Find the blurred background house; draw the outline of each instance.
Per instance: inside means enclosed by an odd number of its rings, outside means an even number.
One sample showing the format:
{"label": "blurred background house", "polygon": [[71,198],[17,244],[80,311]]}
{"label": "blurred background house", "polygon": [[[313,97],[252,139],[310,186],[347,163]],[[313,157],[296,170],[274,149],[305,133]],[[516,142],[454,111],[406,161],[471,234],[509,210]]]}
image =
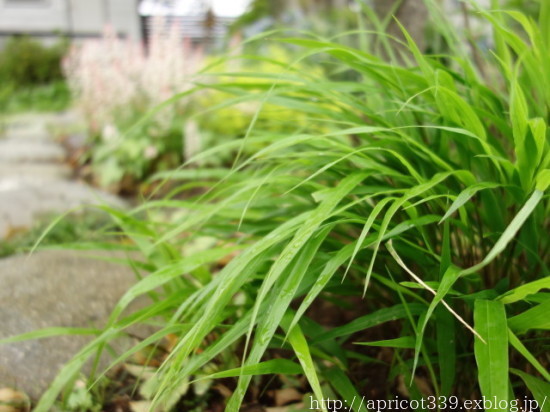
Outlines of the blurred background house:
{"label": "blurred background house", "polygon": [[[171,42],[161,54],[171,61],[163,63],[173,72],[184,73],[195,67],[197,60],[194,50],[207,53],[213,53],[225,50],[230,38],[230,27],[236,19],[246,11],[252,0],[0,0],[0,114],[19,111],[23,108],[37,110],[60,110],[67,107],[72,97],[66,80],[67,70],[62,64],[68,54],[80,49],[97,50],[92,58],[104,61],[109,57],[117,61],[132,58],[150,66],[149,55],[154,42]],[[189,54],[185,67],[180,67],[184,48]]]}
{"label": "blurred background house", "polygon": [[65,35],[73,39],[99,37],[106,23],[112,25],[119,35],[138,40],[141,36],[140,22],[136,0],[0,0],[0,48],[10,36],[26,34],[48,43],[54,42],[61,35]]}
{"label": "blurred background house", "polygon": [[183,38],[188,38],[195,44],[211,44],[227,35],[229,27],[248,5],[250,0],[85,0],[0,0],[0,49],[8,37],[26,34],[47,43],[53,43],[61,34],[75,40],[79,39],[99,37],[106,25],[110,25],[120,37],[146,41],[150,33],[151,21],[157,16],[163,16],[168,21],[176,22],[181,28]]}
{"label": "blurred background house", "polygon": [[225,38],[228,33],[230,27],[235,21],[246,9],[251,0],[142,0],[139,7],[139,13],[141,17],[142,36],[145,41],[150,36],[152,20],[156,17],[163,17],[166,22],[175,24],[180,28],[182,37],[190,40],[194,45],[213,46],[219,46],[221,40]]}

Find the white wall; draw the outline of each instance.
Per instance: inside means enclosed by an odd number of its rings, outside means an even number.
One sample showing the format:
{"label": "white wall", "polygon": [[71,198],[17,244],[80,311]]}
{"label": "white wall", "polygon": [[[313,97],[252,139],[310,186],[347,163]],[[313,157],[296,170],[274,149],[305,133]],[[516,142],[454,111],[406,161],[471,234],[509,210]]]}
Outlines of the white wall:
{"label": "white wall", "polygon": [[100,0],[70,0],[72,13],[72,31],[78,33],[88,33],[92,32],[97,33],[105,24],[104,1]]}
{"label": "white wall", "polygon": [[141,38],[140,19],[138,12],[138,0],[103,0],[108,3],[109,13],[112,25],[120,32],[124,33],[130,38],[136,40]]}
{"label": "white wall", "polygon": [[0,31],[39,31],[66,30],[68,25],[67,13],[64,0],[38,0],[25,2],[23,1],[19,2],[14,0],[0,0]]}
{"label": "white wall", "polygon": [[21,33],[44,33],[57,31],[77,35],[99,35],[108,21],[115,27],[116,31],[134,39],[139,39],[141,35],[140,28],[140,22],[137,9],[137,0],[0,0],[0,33],[12,32]]}

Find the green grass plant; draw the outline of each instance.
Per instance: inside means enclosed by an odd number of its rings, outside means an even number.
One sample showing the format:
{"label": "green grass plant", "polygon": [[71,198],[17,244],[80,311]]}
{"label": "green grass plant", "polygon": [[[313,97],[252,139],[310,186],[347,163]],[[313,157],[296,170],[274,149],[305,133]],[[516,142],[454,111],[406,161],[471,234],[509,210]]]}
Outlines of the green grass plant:
{"label": "green grass plant", "polygon": [[[28,228],[17,228],[11,232],[8,236],[0,240],[0,257],[6,257],[18,253],[25,253],[31,251],[39,238],[41,248],[54,248],[66,244],[74,245],[75,243],[82,244],[84,240],[91,242],[103,241],[106,233],[114,233],[111,220],[105,215],[93,210],[87,210],[85,214],[78,214],[74,213],[60,218],[54,219],[55,216],[50,215],[42,216],[39,222]],[[51,221],[57,222],[52,226]]]}
{"label": "green grass plant", "polygon": [[62,38],[58,39],[54,45],[47,46],[28,36],[11,37],[0,52],[0,114],[9,114],[28,111],[59,111],[67,108],[71,99],[70,92],[62,74],[61,61],[68,48],[68,41]]}
{"label": "green grass plant", "polygon": [[[245,137],[199,154],[197,160],[227,150],[253,154],[240,156],[221,180],[202,183],[207,192],[184,200],[177,196],[146,203],[134,213],[110,212],[142,255],[141,267],[150,273],[123,296],[104,329],[67,365],[35,408],[45,412],[87,359],[103,350],[108,341],[134,323],[148,323],[160,315],[164,326],[140,345],[156,344],[167,334],[176,334],[179,340],[158,370],[153,402],[167,405],[189,380],[236,376],[225,410],[237,412],[243,403],[257,401],[249,387],[263,385],[260,375],[305,376],[311,396],[347,400],[367,394],[383,399],[405,394],[397,390],[400,381],[410,399],[455,395],[461,400],[496,396],[504,401],[528,396],[538,400],[550,395],[548,365],[550,289],[548,261],[550,158],[548,124],[550,120],[550,2],[541,2],[536,21],[518,12],[477,10],[494,29],[494,46],[479,68],[457,33],[444,32],[454,54],[445,56],[425,56],[408,36],[403,66],[330,40],[307,37],[281,39],[301,52],[296,62],[313,56],[352,74],[343,80],[295,70],[291,62],[284,74],[262,75],[257,84],[233,82],[217,84],[216,89],[235,95],[234,102],[259,101],[307,115],[310,122],[291,133],[254,128],[254,119]],[[148,293],[154,303],[134,315],[120,317],[124,309],[134,298]],[[152,218],[156,209],[174,209],[171,223]],[[325,319],[325,314],[352,316],[335,325]],[[432,7],[433,18],[447,31],[444,18]],[[281,349],[293,364],[276,362]],[[228,255],[232,259],[220,268],[219,261]],[[352,410],[364,411],[366,405],[355,405]],[[112,363],[129,358],[131,350]],[[206,237],[208,246],[196,247]]]}
{"label": "green grass plant", "polygon": [[52,112],[66,110],[70,105],[72,101],[70,92],[67,84],[63,81],[56,81],[49,84],[39,85],[34,85],[23,87],[19,87],[7,80],[0,85],[0,110],[3,115],[28,112]]}

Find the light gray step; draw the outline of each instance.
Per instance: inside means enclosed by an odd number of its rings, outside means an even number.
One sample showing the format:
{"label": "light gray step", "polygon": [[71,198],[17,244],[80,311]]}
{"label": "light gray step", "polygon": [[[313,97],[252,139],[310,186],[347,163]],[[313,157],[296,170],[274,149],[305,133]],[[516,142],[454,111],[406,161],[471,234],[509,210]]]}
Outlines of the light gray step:
{"label": "light gray step", "polygon": [[[0,260],[0,328],[0,339],[48,327],[102,327],[118,300],[135,282],[135,275],[129,267],[96,259],[82,253],[71,251],[39,251],[30,256],[18,255]],[[25,392],[34,399],[38,398],[53,380],[63,365],[89,341],[91,337],[81,336],[66,336],[21,342],[0,346],[0,387],[14,387]],[[126,349],[131,342],[129,338],[114,346],[119,350]],[[145,337],[153,331],[139,331]],[[95,255],[111,256],[98,251]],[[143,306],[143,300],[135,306]],[[105,357],[102,365],[107,365]]]}
{"label": "light gray step", "polygon": [[0,188],[2,185],[2,180],[28,180],[41,182],[47,180],[64,180],[70,178],[72,171],[68,165],[55,163],[39,163],[35,164],[31,163],[19,163],[5,162],[0,164]]}
{"label": "light gray step", "polygon": [[66,155],[65,151],[62,146],[53,142],[19,140],[9,140],[0,140],[0,163],[12,162],[61,162],[65,159]]}
{"label": "light gray step", "polygon": [[29,228],[44,215],[61,214],[78,206],[105,204],[116,207],[126,207],[125,202],[118,197],[93,189],[82,183],[70,181],[58,181],[54,180],[45,182],[15,179],[2,179],[0,183],[0,239],[5,238],[12,230]]}

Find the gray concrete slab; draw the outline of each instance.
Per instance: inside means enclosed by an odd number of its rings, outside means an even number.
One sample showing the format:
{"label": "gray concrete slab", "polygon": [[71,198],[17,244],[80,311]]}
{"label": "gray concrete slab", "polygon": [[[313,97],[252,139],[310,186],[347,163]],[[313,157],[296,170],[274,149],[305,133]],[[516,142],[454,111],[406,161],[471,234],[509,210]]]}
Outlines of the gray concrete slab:
{"label": "gray concrete slab", "polygon": [[5,179],[0,179],[0,240],[14,229],[30,228],[34,222],[46,215],[61,214],[79,206],[105,204],[116,207],[126,207],[125,203],[117,197],[100,191],[78,182],[53,180],[48,182],[32,180],[23,180],[19,178]]}
{"label": "gray concrete slab", "polygon": [[[92,258],[89,254],[85,254],[72,251],[40,251],[29,257],[20,255],[0,260],[0,339],[44,328],[57,326],[66,327],[102,327],[119,299],[136,281],[132,270],[128,267]],[[0,345],[0,387],[12,387],[23,391],[34,399],[38,398],[53,380],[63,365],[73,357],[91,338],[86,336],[63,336],[15,343],[6,345]],[[119,343],[119,349],[123,350],[129,343],[128,339]],[[146,302],[142,300],[136,306],[141,306]]]}
{"label": "gray concrete slab", "polygon": [[38,181],[51,180],[65,180],[70,178],[72,174],[72,170],[68,165],[55,163],[29,163],[5,162],[0,164],[0,186],[2,185],[1,180],[8,179],[18,178],[22,180],[34,180]]}
{"label": "gray concrete slab", "polygon": [[[133,272],[128,268],[66,251],[41,251],[29,257],[15,256],[0,260],[0,339],[51,326],[82,327],[101,327],[120,297],[135,281]],[[51,219],[51,214],[61,214],[82,205],[105,204],[116,207],[125,207],[125,203],[117,197],[92,188],[84,183],[70,180],[71,170],[64,162],[66,155],[64,147],[51,136],[51,125],[70,127],[74,115],[31,115],[12,117],[0,125],[0,222],[0,240],[8,239],[9,234],[29,229],[45,216]],[[0,346],[0,387],[14,387],[20,389],[35,399],[46,389],[61,368],[90,339],[82,335],[29,341]],[[116,347],[123,349],[125,342]]]}
{"label": "gray concrete slab", "polygon": [[4,126],[3,138],[9,140],[30,140],[34,141],[38,140],[43,141],[51,141],[51,136],[47,127],[47,123],[41,120],[33,122],[9,123]]}
{"label": "gray concrete slab", "polygon": [[35,141],[23,140],[19,141],[13,140],[0,140],[0,164],[10,162],[12,163],[17,162],[21,163],[30,162],[38,163],[43,162],[61,162],[65,159],[66,154],[62,146],[54,142],[42,141],[39,140]]}

